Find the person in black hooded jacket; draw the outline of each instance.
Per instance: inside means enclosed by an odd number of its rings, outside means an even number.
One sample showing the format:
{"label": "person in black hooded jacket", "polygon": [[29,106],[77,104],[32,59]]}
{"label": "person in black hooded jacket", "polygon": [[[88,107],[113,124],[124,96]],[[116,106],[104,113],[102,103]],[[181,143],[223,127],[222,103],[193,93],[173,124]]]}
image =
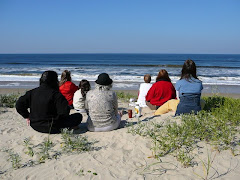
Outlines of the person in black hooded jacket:
{"label": "person in black hooded jacket", "polygon": [[[70,109],[68,106],[68,102],[63,95],[59,92],[58,79],[57,73],[54,71],[45,71],[42,75],[40,79],[40,85],[39,87],[26,92],[26,94],[20,97],[16,103],[16,109],[19,114],[29,122],[31,127],[35,130],[39,132],[46,133],[60,133],[61,128],[72,127],[78,126],[82,120],[82,116],[80,113],[76,113],[69,116]],[[31,108],[29,113],[28,108]]]}

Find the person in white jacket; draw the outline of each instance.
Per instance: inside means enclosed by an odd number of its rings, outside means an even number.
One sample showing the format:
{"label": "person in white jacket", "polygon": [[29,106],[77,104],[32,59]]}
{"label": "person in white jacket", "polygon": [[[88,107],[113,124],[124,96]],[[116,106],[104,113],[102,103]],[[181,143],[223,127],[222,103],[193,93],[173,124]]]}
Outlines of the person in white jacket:
{"label": "person in white jacket", "polygon": [[138,103],[140,107],[147,107],[146,102],[146,98],[145,98],[148,92],[152,85],[150,82],[151,82],[151,76],[150,74],[146,74],[145,76],[144,74],[144,82],[146,83],[141,83],[140,85],[138,97],[137,103]]}
{"label": "person in white jacket", "polygon": [[87,108],[86,108],[85,104],[86,96],[87,93],[91,88],[89,81],[88,81],[84,79],[80,81],[79,86],[79,90],[78,90],[74,93],[73,102],[73,106],[76,111],[81,113],[85,113]]}

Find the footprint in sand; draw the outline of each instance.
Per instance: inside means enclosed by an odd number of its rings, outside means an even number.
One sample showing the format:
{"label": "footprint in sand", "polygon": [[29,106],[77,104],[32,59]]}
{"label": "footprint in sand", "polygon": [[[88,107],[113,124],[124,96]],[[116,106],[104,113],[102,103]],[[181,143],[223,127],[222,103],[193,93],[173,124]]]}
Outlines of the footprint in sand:
{"label": "footprint in sand", "polygon": [[12,128],[9,129],[8,127],[6,130],[5,128],[2,132],[3,135],[8,134],[14,131],[14,129]]}

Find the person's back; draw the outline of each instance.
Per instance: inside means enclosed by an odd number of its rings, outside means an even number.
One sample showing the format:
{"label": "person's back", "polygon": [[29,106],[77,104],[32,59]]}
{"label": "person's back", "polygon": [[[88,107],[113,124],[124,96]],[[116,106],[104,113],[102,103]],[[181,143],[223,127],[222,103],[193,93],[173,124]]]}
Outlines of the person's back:
{"label": "person's back", "polygon": [[138,97],[137,103],[138,103],[140,107],[147,107],[146,102],[146,96],[148,92],[152,85],[150,82],[151,82],[151,78],[150,74],[146,74],[145,76],[144,74],[144,80],[145,82],[140,84],[139,92]]}
{"label": "person's back", "polygon": [[68,104],[67,100],[65,99],[61,93],[43,84],[39,87],[34,89],[27,92],[25,96],[20,97],[16,105],[17,111],[22,115],[27,117],[28,113],[25,107],[22,107],[23,102],[28,102],[29,108],[30,108],[29,119],[31,119],[30,123],[31,127],[37,131],[45,133],[49,133],[50,130],[53,133],[57,132],[59,128],[59,123],[64,120],[68,118],[69,111]]}
{"label": "person's back", "polygon": [[88,92],[86,96],[86,103],[88,110],[88,120],[87,118],[88,129],[91,131],[110,131],[115,129],[119,127],[121,119],[120,115],[118,113],[118,105],[116,93],[114,91],[110,90],[112,87],[112,80],[107,73],[103,73],[99,75],[97,81],[96,79],[95,89]]}
{"label": "person's back", "polygon": [[106,91],[103,91],[96,89],[92,90],[91,90],[87,93],[86,100],[86,101],[88,105],[89,117],[90,117],[94,127],[98,128],[102,127],[109,126],[117,121],[117,109],[118,105],[117,104],[117,100],[116,93],[110,90]]}
{"label": "person's back", "polygon": [[177,107],[176,114],[177,115],[194,112],[195,114],[199,111],[201,110],[201,104],[200,102],[201,92],[203,88],[202,83],[197,77],[196,72],[196,67],[195,62],[189,59],[185,61],[182,69],[181,78],[176,83],[176,90],[180,100],[180,102]]}
{"label": "person's back", "polygon": [[146,97],[147,105],[148,105],[150,109],[155,110],[161,106],[166,102],[171,99],[175,99],[176,97],[176,92],[174,87],[171,82],[171,80],[169,77],[168,73],[165,69],[161,69],[158,74],[157,78],[156,79],[156,83],[154,83],[148,92],[147,96]]}
{"label": "person's back", "polygon": [[72,105],[73,103],[73,98],[74,94],[78,89],[78,87],[73,83],[69,81],[66,82],[62,85],[59,87],[59,90],[66,99],[68,101],[68,105]]}
{"label": "person's back", "polygon": [[91,88],[89,81],[88,81],[84,79],[80,81],[79,86],[79,90],[78,90],[74,93],[73,102],[73,106],[75,110],[81,113],[83,112],[84,114],[86,111],[85,103],[87,91],[88,92]]}
{"label": "person's back", "polygon": [[78,89],[78,88],[72,81],[71,76],[71,72],[67,70],[66,70],[62,72],[61,79],[59,83],[59,90],[67,100],[68,101],[68,105],[71,106],[72,106],[73,102],[73,98],[74,94]]}
{"label": "person's back", "polygon": [[171,82],[163,80],[162,80],[153,84],[146,97],[146,99],[148,102],[149,100],[152,105],[160,106],[166,102],[167,101],[171,99],[175,99],[176,97],[175,89]]}
{"label": "person's back", "polygon": [[35,130],[39,132],[46,133],[59,133],[61,128],[68,127],[72,127],[76,126],[81,123],[82,118],[82,114],[73,114],[69,116],[69,110],[68,103],[64,96],[59,92],[58,88],[58,84],[57,73],[53,71],[45,71],[42,75],[40,79],[40,86],[32,90],[26,92],[26,94],[20,97],[16,103],[16,108],[17,112],[25,118],[29,122],[30,120],[30,126]]}
{"label": "person's back", "polygon": [[176,83],[176,89],[179,93],[179,97],[180,97],[185,94],[201,94],[201,90],[203,89],[202,84],[202,82],[198,79],[194,79],[196,78],[190,77],[192,78],[188,80],[184,79],[178,80]]}

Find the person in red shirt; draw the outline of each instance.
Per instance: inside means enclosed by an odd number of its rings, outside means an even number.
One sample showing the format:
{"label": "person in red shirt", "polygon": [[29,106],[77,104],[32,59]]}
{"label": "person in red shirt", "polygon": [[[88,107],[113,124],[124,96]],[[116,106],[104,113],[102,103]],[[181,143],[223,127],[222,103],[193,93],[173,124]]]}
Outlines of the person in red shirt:
{"label": "person in red shirt", "polygon": [[152,110],[156,110],[157,109],[166,102],[171,99],[175,99],[176,97],[176,91],[172,83],[171,84],[171,80],[169,77],[168,73],[165,69],[161,69],[163,70],[160,70],[156,79],[156,81],[149,90],[146,97],[146,103],[148,107]]}
{"label": "person in red shirt", "polygon": [[73,98],[74,94],[78,89],[78,87],[73,83],[71,79],[71,75],[70,71],[66,70],[62,72],[61,79],[59,83],[59,91],[61,92],[68,102],[68,104],[72,109],[73,107]]}

